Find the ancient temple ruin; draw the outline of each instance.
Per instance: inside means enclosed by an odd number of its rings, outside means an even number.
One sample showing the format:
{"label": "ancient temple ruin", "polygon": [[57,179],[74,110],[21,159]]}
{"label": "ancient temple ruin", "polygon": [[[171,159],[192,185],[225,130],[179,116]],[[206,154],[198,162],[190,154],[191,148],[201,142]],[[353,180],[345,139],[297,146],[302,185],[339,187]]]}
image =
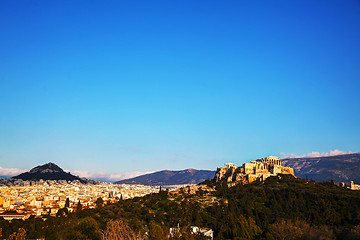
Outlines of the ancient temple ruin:
{"label": "ancient temple ruin", "polygon": [[250,183],[257,180],[259,181],[263,181],[270,176],[274,176],[278,174],[289,174],[294,175],[294,170],[291,168],[282,166],[282,163],[280,158],[273,156],[267,156],[269,157],[254,160],[249,163],[244,163],[241,167],[237,167],[237,165],[233,163],[227,163],[224,168],[218,168],[215,177],[215,181],[219,181],[225,179],[231,185],[239,183],[244,183],[242,184]]}

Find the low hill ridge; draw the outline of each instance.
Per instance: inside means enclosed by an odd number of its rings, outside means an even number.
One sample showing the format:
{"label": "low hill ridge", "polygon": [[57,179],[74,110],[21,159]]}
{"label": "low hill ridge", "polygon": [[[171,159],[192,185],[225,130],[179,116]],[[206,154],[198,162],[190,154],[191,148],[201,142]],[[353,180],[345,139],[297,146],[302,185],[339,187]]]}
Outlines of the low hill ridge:
{"label": "low hill ridge", "polygon": [[351,153],[353,154],[348,154],[333,156],[322,157],[306,158],[297,158],[281,159],[284,166],[293,168],[295,172],[295,175],[304,178],[312,179],[318,181],[326,181],[333,180],[337,182],[348,182],[353,181],[356,183],[360,183],[360,153]]}
{"label": "low hill ridge", "polygon": [[134,178],[122,180],[114,183],[119,184],[132,184],[153,185],[166,185],[189,184],[196,184],[208,179],[212,179],[215,175],[215,171],[205,170],[198,170],[189,168],[191,169],[187,169],[178,171],[164,170],[152,173],[139,176]]}

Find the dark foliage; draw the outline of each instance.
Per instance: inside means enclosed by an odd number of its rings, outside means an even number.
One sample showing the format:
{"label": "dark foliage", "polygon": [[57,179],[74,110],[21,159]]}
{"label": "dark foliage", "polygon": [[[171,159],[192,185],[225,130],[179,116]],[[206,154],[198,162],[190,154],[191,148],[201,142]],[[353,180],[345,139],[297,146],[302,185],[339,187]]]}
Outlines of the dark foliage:
{"label": "dark foliage", "polygon": [[[121,201],[91,210],[86,209],[73,213],[68,213],[67,217],[50,217],[45,221],[33,217],[25,221],[13,221],[11,224],[4,220],[0,220],[0,225],[3,230],[3,236],[6,237],[21,227],[25,229],[29,238],[64,239],[99,239],[101,231],[105,231],[108,222],[120,219],[135,232],[146,236],[150,239],[164,239],[169,233],[169,227],[181,226],[181,239],[196,239],[189,234],[189,227],[194,225],[213,229],[215,239],[354,239],[360,239],[360,192],[338,187],[330,182],[308,182],[304,179],[295,178],[289,175],[280,175],[276,177],[270,177],[263,183],[255,183],[228,188],[226,184],[207,181],[203,183],[215,187],[217,191],[211,192],[200,190],[193,194],[187,189],[182,190],[182,194],[173,195],[166,191],[148,195],[144,197]],[[210,204],[205,203],[206,198],[216,199]]]}

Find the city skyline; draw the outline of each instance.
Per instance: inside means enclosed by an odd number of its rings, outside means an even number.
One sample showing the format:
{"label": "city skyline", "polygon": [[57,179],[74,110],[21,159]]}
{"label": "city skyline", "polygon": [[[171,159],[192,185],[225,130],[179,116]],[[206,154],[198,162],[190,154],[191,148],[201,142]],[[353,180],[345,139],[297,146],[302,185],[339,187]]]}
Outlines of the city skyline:
{"label": "city skyline", "polygon": [[167,169],[180,170],[189,168],[214,170],[225,162],[246,162],[269,155],[282,156],[304,156],[360,152],[360,96],[360,5],[358,1],[245,2],[187,1],[127,2],[105,1],[50,2],[46,1],[1,1],[0,6],[0,26],[3,33],[0,43],[0,171],[7,172],[30,169],[48,162],[54,162],[64,169],[76,173],[127,176]]}

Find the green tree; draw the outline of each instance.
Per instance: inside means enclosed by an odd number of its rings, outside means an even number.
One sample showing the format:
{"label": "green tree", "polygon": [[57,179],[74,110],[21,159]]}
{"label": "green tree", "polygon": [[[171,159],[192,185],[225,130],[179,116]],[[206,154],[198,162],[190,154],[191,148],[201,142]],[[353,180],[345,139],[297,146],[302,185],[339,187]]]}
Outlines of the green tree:
{"label": "green tree", "polygon": [[67,208],[71,205],[70,204],[69,198],[67,198],[65,203],[65,207]]}
{"label": "green tree", "polygon": [[85,217],[87,218],[80,219],[79,222],[78,226],[76,228],[81,234],[86,236],[90,239],[99,239],[100,232],[99,229],[98,223],[94,218],[90,217]]}
{"label": "green tree", "polygon": [[79,199],[77,206],[76,211],[77,212],[78,212],[82,210],[82,205]]}
{"label": "green tree", "polygon": [[166,239],[167,235],[167,232],[163,229],[161,225],[155,222],[151,222],[150,225],[150,239]]}
{"label": "green tree", "polygon": [[97,206],[98,207],[102,207],[104,203],[103,199],[100,197],[95,201],[95,202]]}

